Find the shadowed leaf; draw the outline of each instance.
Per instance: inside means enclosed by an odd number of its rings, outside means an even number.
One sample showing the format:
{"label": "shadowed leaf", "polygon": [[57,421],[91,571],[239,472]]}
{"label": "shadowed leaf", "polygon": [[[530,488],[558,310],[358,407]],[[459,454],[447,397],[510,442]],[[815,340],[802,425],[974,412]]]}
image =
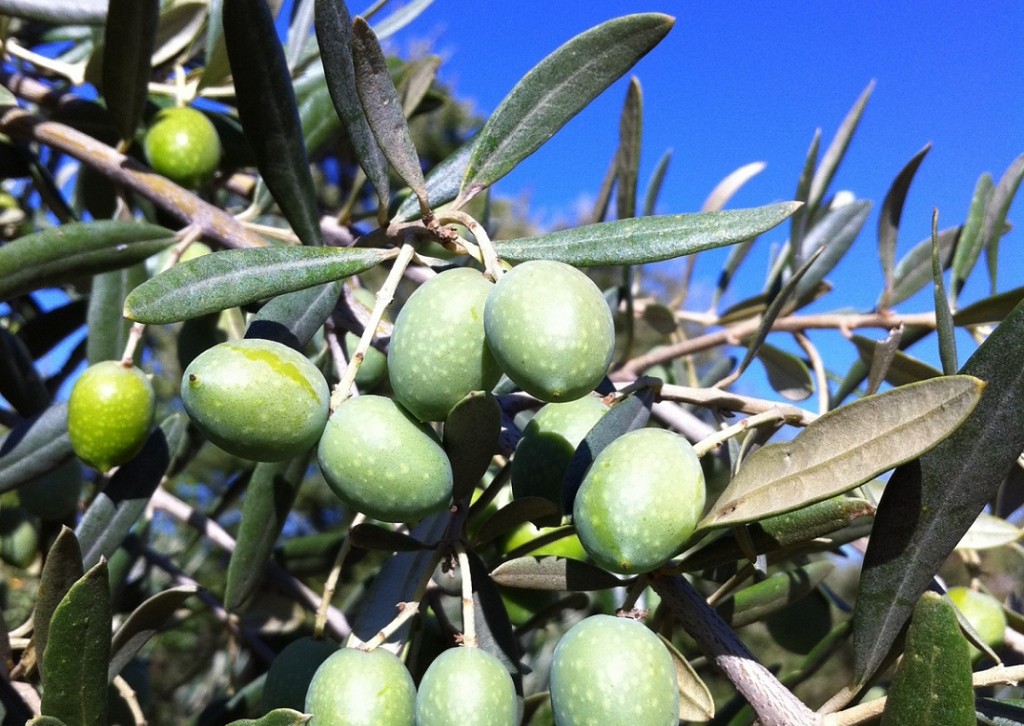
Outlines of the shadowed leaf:
{"label": "shadowed leaf", "polygon": [[112,640],[110,661],[107,674],[108,682],[113,680],[127,664],[153,636],[159,632],[182,604],[186,600],[198,591],[198,587],[191,585],[183,585],[164,590],[154,595],[137,607],[119,627]]}
{"label": "shadowed leaf", "polygon": [[498,448],[498,441],[501,431],[501,408],[494,396],[487,392],[473,391],[462,399],[449,413],[444,423],[442,445],[452,465],[453,485],[453,499],[457,501],[471,493],[486,472]]}
{"label": "shadowed leaf", "polygon": [[390,552],[415,552],[430,549],[427,545],[415,538],[401,532],[396,531],[371,523],[362,523],[352,528],[349,535],[352,546],[363,549]]}
{"label": "shadowed leaf", "polygon": [[721,617],[735,629],[764,619],[808,595],[812,591],[832,573],[836,565],[830,560],[818,560],[799,567],[774,573],[763,580],[740,590],[716,606],[716,610]]}
{"label": "shadowed leaf", "polygon": [[8,491],[33,480],[55,469],[68,460],[74,455],[67,432],[67,403],[52,404],[40,414],[22,423],[0,438],[0,493]]}
{"label": "shadowed leaf", "polygon": [[109,0],[103,48],[102,81],[102,93],[112,118],[118,127],[122,139],[132,139],[141,118],[147,98],[151,69],[151,60],[155,46],[160,10],[160,0]]}
{"label": "shadowed leaf", "polygon": [[549,499],[542,497],[522,497],[511,502],[500,509],[487,519],[477,532],[474,540],[477,545],[484,544],[512,531],[525,522],[545,523],[553,517],[557,519],[560,515],[560,511],[557,505]]}
{"label": "shadowed leaf", "polygon": [[498,584],[510,587],[560,591],[580,591],[603,590],[623,585],[624,581],[596,566],[576,560],[556,557],[521,557],[501,564],[491,572],[491,578]]}

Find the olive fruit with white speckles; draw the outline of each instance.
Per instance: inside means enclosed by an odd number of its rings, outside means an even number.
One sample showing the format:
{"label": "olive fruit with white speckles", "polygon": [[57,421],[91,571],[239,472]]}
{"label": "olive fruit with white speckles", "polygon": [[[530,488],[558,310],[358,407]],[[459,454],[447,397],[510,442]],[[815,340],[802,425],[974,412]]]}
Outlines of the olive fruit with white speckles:
{"label": "olive fruit with white speckles", "polygon": [[152,425],[155,409],[155,397],[151,383],[142,371],[135,367],[126,367],[118,361],[103,361],[89,367],[74,384],[68,403],[68,434],[73,449],[81,460],[103,472],[128,461],[142,449]]}
{"label": "olive fruit with white speckles", "polygon": [[280,461],[303,453],[315,445],[325,427],[329,412],[329,387],[323,375],[305,356],[287,346],[270,340],[244,339],[219,344],[205,351],[193,360],[184,372],[181,385],[182,401],[193,422],[215,444],[231,454],[256,461]]}
{"label": "olive fruit with white speckles", "polygon": [[550,403],[543,406],[525,427],[512,461],[511,479],[513,495],[517,498],[532,496],[544,497],[562,507],[562,485],[566,469],[576,449],[591,429],[610,408],[596,395],[585,395],[577,400],[563,403]]}
{"label": "olive fruit with white speckles", "polygon": [[614,326],[610,310],[599,288],[585,274],[570,266],[556,261],[536,260],[522,263],[501,277],[488,296],[484,313],[486,339],[495,358],[508,377],[524,390],[542,400],[550,402],[574,400],[593,390],[603,379],[611,361],[614,345]]}
{"label": "olive fruit with white speckles", "polygon": [[414,725],[416,689],[411,676],[403,663],[393,654],[380,648],[368,652],[352,648],[342,648],[325,660],[314,674],[306,695],[305,712],[312,715],[309,726],[410,726]]}
{"label": "olive fruit with white speckles", "polygon": [[418,418],[425,421],[442,421],[461,399],[472,391],[491,390],[500,378],[501,370],[491,353],[485,339],[483,318],[485,302],[494,286],[477,271],[469,268],[446,270],[425,283],[412,294],[397,316],[388,351],[388,370],[393,391],[402,405]]}
{"label": "olive fruit with white speckles", "polygon": [[705,482],[699,460],[688,441],[677,434],[663,429],[648,428],[632,431],[618,438],[599,453],[588,471],[574,501],[573,516],[577,532],[584,547],[593,560],[610,571],[626,574],[646,572],[659,567],[677,554],[692,534],[703,512],[705,500]]}
{"label": "olive fruit with white speckles", "polygon": [[413,522],[450,504],[453,484],[451,464],[432,430],[419,422],[399,404],[387,397],[364,395],[346,400],[331,415],[319,444],[318,459],[321,470],[329,486],[345,504],[375,519],[392,522]]}
{"label": "olive fruit with white speckles", "polygon": [[593,615],[576,624],[559,641],[554,651],[550,675],[550,693],[557,726],[582,726],[592,724],[632,724],[648,726],[676,726],[679,716],[679,692],[672,657],[660,639],[644,625],[634,620],[606,615]]}
{"label": "olive fruit with white speckles", "polygon": [[416,697],[416,726],[513,726],[518,723],[518,709],[515,687],[507,670],[495,656],[477,647],[459,647],[446,650],[433,661],[422,677]]}

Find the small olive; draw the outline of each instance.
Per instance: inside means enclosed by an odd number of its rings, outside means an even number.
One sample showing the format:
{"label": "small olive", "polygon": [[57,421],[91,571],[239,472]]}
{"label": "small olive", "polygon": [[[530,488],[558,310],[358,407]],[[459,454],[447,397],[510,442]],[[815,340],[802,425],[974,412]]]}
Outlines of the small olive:
{"label": "small olive", "polygon": [[315,672],[306,695],[305,712],[311,714],[310,726],[410,726],[414,725],[416,690],[412,678],[405,666],[394,654],[380,648],[368,652],[352,648],[342,648],[326,659]]}
{"label": "small olive", "polygon": [[513,726],[518,723],[518,710],[516,692],[512,679],[505,667],[494,655],[476,647],[459,647],[446,650],[433,661],[422,677],[416,699],[416,726],[447,726],[453,724],[464,726]]}

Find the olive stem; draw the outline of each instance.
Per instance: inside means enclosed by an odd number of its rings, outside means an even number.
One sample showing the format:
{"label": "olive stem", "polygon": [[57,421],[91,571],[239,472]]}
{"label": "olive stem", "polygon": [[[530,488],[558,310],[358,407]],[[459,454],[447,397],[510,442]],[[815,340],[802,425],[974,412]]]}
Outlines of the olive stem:
{"label": "olive stem", "polygon": [[373,337],[386,309],[392,301],[398,286],[415,252],[412,245],[406,241],[402,246],[384,283],[376,294],[376,303],[357,346],[350,359],[343,378],[332,392],[330,405],[331,411],[335,410],[348,398],[353,387],[356,375],[364,357],[371,344]]}
{"label": "olive stem", "polygon": [[815,384],[818,395],[818,414],[823,415],[829,411],[829,391],[826,372],[824,363],[816,347],[803,332],[795,332],[793,337],[807,356],[815,375]]}
{"label": "olive stem", "polygon": [[419,611],[420,606],[419,601],[412,601],[398,604],[399,611],[398,615],[378,632],[374,637],[362,644],[357,646],[359,649],[369,652],[375,649],[385,642],[409,620],[416,615]]}
{"label": "olive stem", "polygon": [[734,632],[682,576],[654,576],[651,583],[683,628],[695,639],[703,652],[726,676],[751,705],[764,726],[802,726],[822,723],[822,716],[813,712],[791,692],[766,668],[758,662]]}
{"label": "olive stem", "polygon": [[[344,563],[352,548],[350,536],[346,535],[342,542],[324,586],[322,595],[315,619],[313,636],[317,639],[322,639],[330,607]],[[366,516],[362,513],[357,513],[349,524],[349,533],[357,526],[366,520]]]}
{"label": "olive stem", "polygon": [[332,318],[328,317],[325,321],[324,326],[325,335],[333,360],[335,368],[335,373],[340,381],[344,377],[348,364],[338,336],[338,331]]}
{"label": "olive stem", "polygon": [[462,615],[463,627],[462,645],[466,647],[477,647],[477,642],[475,631],[475,615],[472,585],[472,580],[469,559],[464,545],[460,542],[455,542],[454,547],[457,553],[461,579]]}
{"label": "olive stem", "polygon": [[119,696],[124,700],[136,724],[146,724],[146,719],[141,708],[135,691],[122,676],[116,675],[111,683],[117,691]]}
{"label": "olive stem", "polygon": [[627,591],[626,597],[619,609],[621,611],[628,612],[633,610],[641,595],[647,587],[649,583],[649,579],[647,575],[639,575],[629,587]]}
{"label": "olive stem", "polygon": [[788,413],[781,409],[774,409],[748,417],[731,426],[716,432],[694,445],[694,451],[700,459],[726,441],[751,429],[765,424],[790,422]]}
{"label": "olive stem", "polygon": [[447,210],[439,215],[438,221],[442,223],[454,222],[467,228],[474,237],[482,255],[485,272],[496,282],[504,272],[494,247],[486,231],[480,223],[467,213],[455,210]]}
{"label": "olive stem", "polygon": [[[824,716],[823,726],[854,726],[879,718],[884,710],[887,700],[885,696],[836,713],[828,714]],[[998,666],[972,674],[972,687],[977,688],[1003,684],[1010,685],[1016,685],[1024,680],[1024,664],[1014,666]]]}

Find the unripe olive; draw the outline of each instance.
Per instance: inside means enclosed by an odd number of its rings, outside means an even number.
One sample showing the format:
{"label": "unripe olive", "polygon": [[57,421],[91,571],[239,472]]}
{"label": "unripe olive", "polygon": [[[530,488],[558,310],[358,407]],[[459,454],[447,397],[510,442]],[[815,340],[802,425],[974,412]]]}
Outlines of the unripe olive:
{"label": "unripe olive", "polygon": [[27,568],[34,560],[39,548],[39,535],[37,523],[26,510],[20,507],[6,507],[0,513],[0,558],[9,564],[21,568]]}
{"label": "unripe olive", "polygon": [[68,407],[68,431],[72,448],[82,461],[102,471],[106,471],[131,459],[141,450],[152,426],[155,408],[155,397],[151,383],[142,371],[135,367],[126,367],[117,361],[103,361],[89,367],[76,382],[70,395]]}
{"label": "unripe olive", "polygon": [[[1002,647],[1007,625],[1007,619],[1000,602],[989,594],[960,586],[949,588],[947,593],[950,599],[971,625],[986,644],[993,648]],[[980,656],[981,652],[971,644],[971,653],[974,658]]]}
{"label": "unripe olive", "polygon": [[306,695],[315,672],[324,661],[338,650],[338,644],[330,640],[305,637],[296,640],[286,646],[274,659],[268,671],[263,690],[263,703],[264,711],[269,711],[279,708],[289,708],[302,712],[305,707]]}
{"label": "unripe olive", "polygon": [[397,316],[388,351],[388,367],[391,384],[397,399],[414,415],[423,421],[441,421],[464,396],[475,390],[491,390],[499,379],[501,372],[486,343],[483,323],[485,302],[494,286],[477,271],[469,268],[446,270],[420,286],[410,297]]}
{"label": "unripe olive", "polygon": [[323,374],[304,356],[292,348],[277,342],[259,339],[244,339],[219,344],[203,352],[190,363],[183,375],[181,387],[182,402],[193,422],[215,444],[233,455],[258,461],[279,461],[304,453],[316,443],[324,429],[328,417],[329,389]]}
{"label": "unripe olive", "polygon": [[475,647],[460,647],[446,650],[433,661],[422,677],[416,699],[416,726],[446,726],[456,724],[463,726],[513,726],[518,723],[518,708],[515,687],[507,670],[494,655]]}
{"label": "unripe olive", "polygon": [[670,431],[650,428],[632,431],[616,439],[599,454],[588,471],[575,499],[573,514],[577,532],[584,547],[594,561],[611,571],[626,574],[650,571],[660,566],[676,555],[693,532],[702,514],[705,500],[705,485],[700,463],[692,447],[684,438]]}
{"label": "unripe olive", "polygon": [[551,702],[558,726],[575,726],[585,724],[631,724],[647,726],[676,726],[679,714],[679,693],[672,657],[658,637],[645,626],[637,621],[605,615],[593,615],[576,624],[559,641],[554,651],[550,676]]}
{"label": "unripe olive", "polygon": [[614,344],[614,326],[610,310],[600,290],[585,274],[565,263],[537,260],[522,263],[500,278],[488,297],[484,313],[486,337],[493,355],[509,378],[527,392],[545,401],[567,401],[579,398],[594,389],[602,380],[611,361]]}
{"label": "unripe olive", "polygon": [[392,522],[411,522],[442,509],[450,503],[453,487],[451,464],[432,430],[419,422],[407,411],[391,399],[371,394],[345,400],[330,417],[318,447],[318,458],[321,470],[329,486],[345,504],[376,519]]}
{"label": "unripe olive", "polygon": [[562,486],[566,469],[576,449],[590,430],[608,410],[608,406],[597,396],[585,395],[577,400],[563,403],[551,403],[544,405],[525,427],[512,461],[511,479],[513,495],[517,498],[532,496],[544,497],[562,507]]}
{"label": "unripe olive", "polygon": [[83,469],[78,459],[72,457],[64,464],[36,480],[21,486],[18,490],[19,504],[32,514],[46,521],[61,521],[72,515],[77,509],[83,486]]}
{"label": "unripe olive", "polygon": [[222,146],[214,124],[201,111],[186,107],[161,110],[144,137],[144,151],[149,164],[155,171],[182,186],[191,189],[201,186],[210,180],[219,165],[222,153]]}
{"label": "unripe olive", "polygon": [[326,659],[317,670],[310,683],[305,702],[305,712],[312,715],[309,726],[410,726],[414,725],[416,691],[412,678],[405,666],[394,654],[379,648],[369,652],[351,648],[342,648]]}

